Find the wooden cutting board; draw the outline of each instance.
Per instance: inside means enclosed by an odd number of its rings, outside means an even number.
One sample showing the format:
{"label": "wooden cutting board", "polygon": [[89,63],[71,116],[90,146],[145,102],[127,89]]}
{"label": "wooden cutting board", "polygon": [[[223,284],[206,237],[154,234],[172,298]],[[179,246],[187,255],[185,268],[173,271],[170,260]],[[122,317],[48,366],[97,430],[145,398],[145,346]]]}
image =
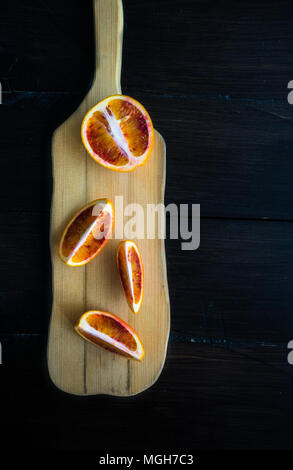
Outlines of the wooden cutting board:
{"label": "wooden cutting board", "polygon": [[[54,133],[52,147],[54,186],[51,213],[51,230],[50,234],[53,277],[53,302],[48,345],[48,364],[50,377],[56,386],[66,392],[78,395],[104,394],[122,396],[134,395],[146,389],[156,381],[164,364],[170,324],[170,315],[164,244],[162,239],[140,239],[136,241],[142,254],[145,271],[145,289],[143,303],[137,316],[129,310],[117,275],[115,253],[119,240],[114,237],[97,257],[86,266],[72,268],[64,264],[58,257],[58,243],[65,225],[78,209],[91,200],[106,197],[115,202],[115,196],[123,196],[123,204],[140,203],[145,210],[148,203],[164,203],[164,197],[166,156],[164,140],[156,130],[154,149],[146,165],[128,173],[118,173],[102,167],[87,155],[81,140],[80,130],[83,117],[92,106],[107,96],[121,93],[120,80],[123,25],[123,13],[121,0],[94,0],[96,51],[96,68],[94,81],[90,91],[79,107]],[[82,313],[91,309],[99,309],[116,314],[131,325],[140,337],[145,349],[145,357],[141,363],[132,361],[100,349],[84,341],[75,333],[73,326]],[[116,208],[116,218],[123,212]]]}

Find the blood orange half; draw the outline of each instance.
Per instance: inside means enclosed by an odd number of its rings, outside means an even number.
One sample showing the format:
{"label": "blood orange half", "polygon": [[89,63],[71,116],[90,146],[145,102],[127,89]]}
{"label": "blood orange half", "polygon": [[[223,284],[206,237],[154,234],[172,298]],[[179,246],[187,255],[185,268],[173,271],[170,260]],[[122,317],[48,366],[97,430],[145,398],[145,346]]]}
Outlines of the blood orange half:
{"label": "blood orange half", "polygon": [[141,342],[134,330],[125,322],[115,315],[107,312],[99,311],[89,311],[81,316],[75,328],[76,332],[84,339],[95,345],[128,358],[140,361],[144,358],[144,350]]}
{"label": "blood orange half", "polygon": [[151,119],[144,107],[137,101],[130,97],[122,95],[114,95],[105,99],[93,107],[86,115],[83,121],[81,131],[82,140],[86,149],[93,159],[102,165],[112,170],[128,172],[145,163],[150,155],[153,147],[154,137],[154,131]]}
{"label": "blood orange half", "polygon": [[59,249],[59,256],[68,266],[80,266],[87,263],[97,256],[106,244],[111,236],[114,224],[114,210],[112,202],[108,199],[99,199],[89,203],[77,212],[67,225],[60,240]]}

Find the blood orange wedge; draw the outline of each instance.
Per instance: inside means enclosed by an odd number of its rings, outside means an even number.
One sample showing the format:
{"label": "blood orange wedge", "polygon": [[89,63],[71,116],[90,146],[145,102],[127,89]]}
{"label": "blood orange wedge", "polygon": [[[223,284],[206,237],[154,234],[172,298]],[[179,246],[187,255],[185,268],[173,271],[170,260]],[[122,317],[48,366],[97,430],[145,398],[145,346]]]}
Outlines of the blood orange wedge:
{"label": "blood orange wedge", "polygon": [[144,354],[144,350],[140,340],[132,328],[118,317],[110,313],[101,311],[89,311],[81,316],[75,328],[76,332],[83,338],[93,344],[131,359],[142,361]]}
{"label": "blood orange wedge", "polygon": [[84,145],[89,154],[100,164],[110,169],[118,171],[130,171],[146,162],[153,148],[154,136],[154,131],[151,119],[144,107],[137,101],[130,97],[122,95],[114,95],[105,99],[93,107],[86,115],[82,123],[81,134]]}
{"label": "blood orange wedge", "polygon": [[144,273],[142,259],[138,248],[134,242],[129,240],[120,242],[117,248],[117,253],[116,257],[117,261],[117,267],[122,286],[128,303],[133,313],[137,313],[141,305],[143,296],[144,284]]}
{"label": "blood orange wedge", "polygon": [[114,210],[112,202],[108,199],[99,199],[89,203],[85,206],[70,220],[65,229],[61,238],[59,246],[59,254],[61,259],[69,266],[80,266],[85,264],[92,260],[102,249],[106,244],[111,236],[114,224]]}

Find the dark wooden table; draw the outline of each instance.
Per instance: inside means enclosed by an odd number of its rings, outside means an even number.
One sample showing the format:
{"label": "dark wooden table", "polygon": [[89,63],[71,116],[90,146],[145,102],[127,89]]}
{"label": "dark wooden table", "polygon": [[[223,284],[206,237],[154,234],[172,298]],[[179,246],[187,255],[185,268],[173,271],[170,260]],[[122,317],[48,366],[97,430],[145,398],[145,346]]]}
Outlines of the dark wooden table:
{"label": "dark wooden table", "polygon": [[0,26],[0,78],[3,90],[3,103],[0,107],[1,189],[1,217],[0,340],[2,345],[3,363],[0,368],[1,392],[1,446],[34,449],[161,449],[292,449],[293,409],[293,368],[287,361],[287,344],[293,337],[293,109],[287,102],[287,83],[293,79],[293,5],[291,1],[252,1],[172,0],[124,1],[125,25],[122,83],[124,92],[140,100],[151,113],[155,126],[164,136],[167,143],[167,173],[166,202],[201,204],[201,246],[196,252],[181,251],[180,240],[167,240],[166,245],[172,316],[172,329],[165,368],[158,382],[147,392],[129,399],[103,397],[77,398],[59,392],[49,381],[46,365],[46,339],[51,301],[51,277],[48,242],[48,230],[52,177],[51,173],[50,142],[52,131],[79,103],[88,89],[93,73],[94,56],[92,6],[90,1],[56,0],[11,0],[1,5]]}

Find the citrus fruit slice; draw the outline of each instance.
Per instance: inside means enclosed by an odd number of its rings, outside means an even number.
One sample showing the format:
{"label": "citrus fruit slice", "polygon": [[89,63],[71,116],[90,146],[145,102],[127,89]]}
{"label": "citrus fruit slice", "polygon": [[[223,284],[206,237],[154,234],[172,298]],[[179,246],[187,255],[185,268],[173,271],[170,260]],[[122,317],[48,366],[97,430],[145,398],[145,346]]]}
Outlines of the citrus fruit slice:
{"label": "citrus fruit slice", "polygon": [[93,344],[131,359],[142,361],[144,354],[144,350],[140,340],[132,328],[118,317],[110,313],[101,311],[89,311],[81,316],[75,328],[76,332],[83,338]]}
{"label": "citrus fruit slice", "polygon": [[133,313],[137,313],[141,305],[143,296],[144,286],[144,273],[142,259],[137,246],[133,241],[121,241],[117,248],[117,267],[122,286],[128,303]]}
{"label": "citrus fruit slice", "polygon": [[137,101],[130,97],[122,95],[114,95],[105,99],[93,107],[86,115],[83,121],[81,131],[82,140],[85,147],[89,154],[100,164],[110,169],[118,171],[130,171],[145,163],[152,151],[154,139],[154,131],[151,119],[144,107]]}
{"label": "citrus fruit slice", "polygon": [[89,203],[77,212],[67,225],[60,240],[59,249],[60,258],[69,266],[80,266],[85,264],[92,260],[102,249],[106,244],[111,236],[114,224],[114,210],[112,202],[108,199],[99,199]]}

